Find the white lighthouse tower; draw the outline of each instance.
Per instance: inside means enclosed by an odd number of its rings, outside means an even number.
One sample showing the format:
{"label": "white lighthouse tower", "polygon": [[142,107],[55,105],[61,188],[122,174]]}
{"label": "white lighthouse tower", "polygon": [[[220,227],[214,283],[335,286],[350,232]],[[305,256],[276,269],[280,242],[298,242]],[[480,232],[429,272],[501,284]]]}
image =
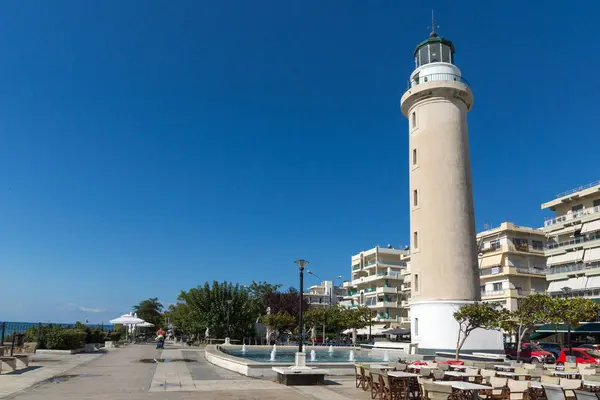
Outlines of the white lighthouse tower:
{"label": "white lighthouse tower", "polygon": [[[454,45],[432,30],[428,39],[418,45],[414,53],[416,68],[410,76],[410,87],[401,98],[401,110],[409,122],[410,218],[412,287],[410,304],[412,342],[418,344],[418,353],[426,355],[441,351],[455,351],[457,339],[458,325],[452,314],[463,305],[480,300],[480,291],[468,136],[467,115],[473,105],[473,95],[470,87],[462,77],[460,69],[454,64]],[[503,352],[502,334],[496,331],[476,330],[470,335],[461,351]]]}

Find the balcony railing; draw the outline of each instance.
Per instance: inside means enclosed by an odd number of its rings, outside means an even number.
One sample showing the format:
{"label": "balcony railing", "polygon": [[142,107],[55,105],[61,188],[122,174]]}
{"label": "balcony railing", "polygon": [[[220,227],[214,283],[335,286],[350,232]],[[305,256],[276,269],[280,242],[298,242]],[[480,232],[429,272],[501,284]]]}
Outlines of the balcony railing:
{"label": "balcony railing", "polygon": [[582,236],[574,238],[570,240],[557,243],[550,243],[546,245],[546,249],[554,249],[567,246],[575,245],[593,241],[600,239],[600,233],[596,233],[590,236]]}
{"label": "balcony railing", "polygon": [[600,206],[595,206],[595,207],[583,209],[579,211],[564,215],[551,219],[544,221],[544,227],[547,227],[556,224],[584,217],[584,216],[600,212]]}
{"label": "balcony railing", "polygon": [[480,276],[494,275],[502,273],[504,269],[504,267],[493,267],[491,268],[484,268],[479,270],[480,274]]}
{"label": "balcony railing", "polygon": [[500,290],[484,291],[481,292],[481,296],[484,297],[494,296],[511,295],[511,294],[518,295],[526,295],[530,294],[530,291],[519,288],[514,288],[516,289],[504,289]]}
{"label": "balcony railing", "polygon": [[528,267],[516,267],[516,271],[519,273],[527,274],[540,275],[546,275],[546,270],[542,268]]}
{"label": "balcony railing", "polygon": [[359,264],[358,266],[354,266],[352,267],[352,271],[355,271],[360,269],[361,268]]}
{"label": "balcony railing", "polygon": [[458,75],[450,73],[435,73],[433,74],[415,75],[411,81],[411,87],[414,87],[416,85],[422,84],[434,81],[454,81],[463,83],[469,85],[465,79]]}
{"label": "balcony railing", "polygon": [[562,193],[560,193],[555,197],[558,198],[583,190],[590,188],[594,186],[600,185],[600,181],[596,181],[591,183],[578,187]]}
{"label": "balcony railing", "polygon": [[600,268],[600,262],[595,262],[593,263],[589,263],[587,264],[583,263],[579,263],[560,266],[556,266],[550,267],[546,269],[546,275],[573,272],[581,271],[591,269]]}
{"label": "balcony railing", "polygon": [[365,293],[375,292],[376,290],[376,288],[367,288],[365,289],[364,290]]}
{"label": "balcony railing", "polygon": [[372,261],[368,262],[365,264],[365,268],[378,264],[390,265],[397,266],[406,267],[408,263],[399,261],[392,261],[378,260],[376,261]]}

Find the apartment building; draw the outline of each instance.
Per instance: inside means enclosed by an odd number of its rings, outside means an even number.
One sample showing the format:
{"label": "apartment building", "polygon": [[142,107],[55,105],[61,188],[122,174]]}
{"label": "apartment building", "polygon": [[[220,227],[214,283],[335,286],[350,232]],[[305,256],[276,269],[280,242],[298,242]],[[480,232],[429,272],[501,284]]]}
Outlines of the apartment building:
{"label": "apartment building", "polygon": [[343,287],[334,285],[334,281],[323,281],[318,285],[314,285],[309,287],[307,292],[303,295],[311,307],[312,306],[328,306],[337,304],[342,301],[346,291]]}
{"label": "apartment building", "polygon": [[587,297],[600,300],[600,181],[588,184],[557,195],[555,199],[542,204],[540,208],[555,211],[555,217],[545,220],[543,230],[547,238],[546,252],[548,271],[546,276],[548,283],[547,291],[552,296],[572,297],[576,296]]}
{"label": "apartment building", "polygon": [[390,246],[386,248],[379,246],[352,256],[351,261],[351,272],[352,280],[344,282],[344,287],[348,290],[342,304],[348,307],[366,306],[376,311],[377,315],[373,318],[374,324],[374,329],[379,329],[395,327],[410,328],[408,309],[408,299],[402,288],[405,278],[409,279],[410,275],[405,274],[410,261],[409,250],[403,250],[395,249]]}
{"label": "apartment building", "polygon": [[482,301],[493,302],[509,310],[516,310],[518,306],[518,299],[533,293],[544,292],[546,288],[544,247],[545,243],[545,235],[542,230],[519,226],[511,222],[504,222],[498,227],[486,230],[477,234],[478,254],[481,295]]}

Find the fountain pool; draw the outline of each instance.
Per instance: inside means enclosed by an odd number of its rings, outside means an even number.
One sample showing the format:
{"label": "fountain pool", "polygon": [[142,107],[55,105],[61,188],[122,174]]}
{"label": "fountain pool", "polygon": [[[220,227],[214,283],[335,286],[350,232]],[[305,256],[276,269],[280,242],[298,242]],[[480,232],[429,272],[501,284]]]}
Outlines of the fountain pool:
{"label": "fountain pool", "polygon": [[[271,358],[272,354],[272,349],[267,348],[263,349],[257,349],[247,348],[245,353],[238,349],[232,349],[221,346],[221,352],[234,356],[254,361],[267,363],[272,362],[286,362],[293,363],[295,359],[295,350],[278,348],[274,355],[274,360]],[[312,349],[308,346],[304,349],[309,355],[313,349],[316,352],[314,361],[308,356],[305,363],[309,364],[312,362],[323,363],[349,363],[350,357],[351,349],[337,349],[330,351],[326,348]],[[368,353],[364,351],[354,350],[354,361],[359,362],[381,362],[384,358],[384,354]]]}

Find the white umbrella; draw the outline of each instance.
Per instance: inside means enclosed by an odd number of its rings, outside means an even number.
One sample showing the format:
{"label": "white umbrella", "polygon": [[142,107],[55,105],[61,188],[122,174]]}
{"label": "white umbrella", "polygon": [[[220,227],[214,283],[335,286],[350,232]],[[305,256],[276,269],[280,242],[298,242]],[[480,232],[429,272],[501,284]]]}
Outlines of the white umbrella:
{"label": "white umbrella", "polygon": [[135,325],[138,327],[154,327],[155,325],[151,323],[144,321],[145,322]]}
{"label": "white umbrella", "polygon": [[129,314],[125,314],[115,319],[108,321],[112,324],[133,325],[137,325],[145,322],[145,321],[137,317],[137,315],[132,315],[130,312]]}

